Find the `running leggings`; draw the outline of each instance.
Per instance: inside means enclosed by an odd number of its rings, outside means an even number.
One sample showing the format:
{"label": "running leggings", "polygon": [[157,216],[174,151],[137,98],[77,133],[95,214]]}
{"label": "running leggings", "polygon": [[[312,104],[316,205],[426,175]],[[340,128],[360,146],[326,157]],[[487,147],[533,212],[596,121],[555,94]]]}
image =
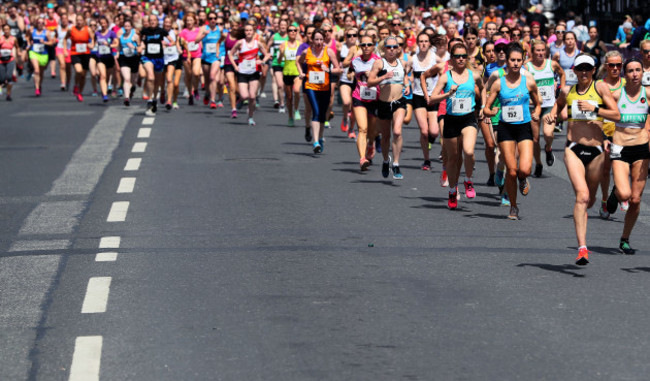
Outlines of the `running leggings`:
{"label": "running leggings", "polygon": [[14,70],[15,65],[15,61],[10,61],[12,62],[4,63],[0,63],[0,84],[4,84],[12,81],[12,77]]}
{"label": "running leggings", "polygon": [[315,122],[325,123],[327,116],[327,112],[329,105],[330,100],[331,90],[322,91],[318,91],[309,89],[305,89],[305,93],[312,109],[312,121]]}

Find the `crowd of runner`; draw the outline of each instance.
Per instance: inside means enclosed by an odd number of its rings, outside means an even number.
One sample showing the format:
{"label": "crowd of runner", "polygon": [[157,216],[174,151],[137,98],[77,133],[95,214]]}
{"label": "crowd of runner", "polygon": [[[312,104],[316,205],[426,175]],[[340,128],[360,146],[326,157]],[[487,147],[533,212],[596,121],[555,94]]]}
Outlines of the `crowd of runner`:
{"label": "crowd of runner", "polygon": [[[468,4],[457,9],[407,7],[401,10],[396,3],[292,2],[230,2],[186,1],[119,2],[109,1],[0,4],[0,87],[11,102],[12,84],[20,78],[33,82],[34,96],[41,97],[44,77],[59,78],[61,92],[70,92],[79,103],[90,93],[105,102],[120,96],[125,107],[130,107],[139,86],[147,115],[155,115],[159,104],[169,110],[178,109],[180,101],[196,107],[200,100],[211,109],[230,107],[230,117],[238,118],[238,110],[245,108],[249,125],[254,126],[259,100],[270,86],[276,110],[286,115],[289,128],[304,119],[305,137],[315,155],[324,152],[324,134],[336,112],[341,116],[340,131],[356,141],[360,171],[367,171],[380,152],[382,177],[404,180],[399,162],[403,143],[402,128],[414,119],[419,128],[424,172],[432,169],[431,149],[439,137],[441,170],[440,185],[448,191],[447,208],[457,210],[461,189],[468,200],[477,196],[474,186],[475,148],[479,132],[483,137],[489,175],[486,184],[498,188],[502,205],[509,206],[508,219],[519,220],[518,193],[526,197],[531,191],[530,174],[540,178],[545,166],[554,166],[553,135],[566,127],[565,165],[575,193],[574,220],[579,250],[576,264],[587,265],[587,210],[597,202],[597,190],[601,188],[600,218],[607,219],[620,208],[627,214],[618,247],[624,254],[635,254],[628,240],[637,219],[650,161],[647,93],[650,89],[650,27],[639,14],[623,22],[613,43],[625,49],[638,48],[638,55],[625,59],[617,49],[609,51],[594,24],[587,28],[577,16],[549,24],[539,5],[524,11],[493,7],[477,9]],[[610,192],[610,172],[615,183]]]}

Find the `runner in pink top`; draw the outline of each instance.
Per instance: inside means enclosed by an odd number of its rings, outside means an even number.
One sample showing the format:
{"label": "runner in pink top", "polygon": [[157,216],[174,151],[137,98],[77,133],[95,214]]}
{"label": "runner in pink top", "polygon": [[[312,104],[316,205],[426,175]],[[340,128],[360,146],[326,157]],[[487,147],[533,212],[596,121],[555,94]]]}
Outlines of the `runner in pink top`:
{"label": "runner in pink top", "polygon": [[197,18],[194,13],[190,12],[184,18],[185,28],[181,31],[179,35],[181,39],[181,45],[183,49],[182,57],[185,71],[185,86],[190,90],[189,105],[193,105],[195,98],[198,99],[199,93],[199,82],[201,74],[201,60],[202,50],[201,43],[196,43],[195,40],[201,29],[197,25]]}

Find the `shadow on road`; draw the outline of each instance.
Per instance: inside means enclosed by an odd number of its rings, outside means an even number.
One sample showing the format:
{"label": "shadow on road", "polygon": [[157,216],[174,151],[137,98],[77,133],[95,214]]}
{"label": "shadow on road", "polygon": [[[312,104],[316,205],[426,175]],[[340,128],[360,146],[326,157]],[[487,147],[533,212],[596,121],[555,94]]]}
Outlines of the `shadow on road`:
{"label": "shadow on road", "polygon": [[535,267],[543,270],[555,272],[581,278],[586,276],[584,275],[570,270],[580,270],[583,268],[575,265],[566,264],[564,265],[558,265],[538,263],[522,263],[515,266],[520,267]]}
{"label": "shadow on road", "polygon": [[625,271],[631,273],[650,272],[650,267],[636,267],[634,268],[621,268],[622,271]]}
{"label": "shadow on road", "polygon": [[[592,251],[596,253],[610,255],[622,255],[618,248],[607,247],[593,246],[589,245],[588,247],[590,251]],[[576,247],[571,248],[577,250],[578,248]]]}
{"label": "shadow on road", "polygon": [[493,215],[495,214],[477,213],[464,215],[464,217],[471,218],[485,218],[502,220],[506,220],[507,218],[507,213],[505,210],[503,214]]}

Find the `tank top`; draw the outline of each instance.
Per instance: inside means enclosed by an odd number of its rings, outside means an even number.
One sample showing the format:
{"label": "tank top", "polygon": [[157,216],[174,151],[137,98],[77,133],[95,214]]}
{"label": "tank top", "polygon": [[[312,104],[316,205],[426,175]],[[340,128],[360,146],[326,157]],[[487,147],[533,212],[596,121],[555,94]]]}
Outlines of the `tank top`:
{"label": "tank top", "polygon": [[577,91],[577,85],[572,86],[566,98],[568,111],[568,121],[581,121],[596,120],[601,121],[604,119],[596,115],[596,113],[588,111],[580,111],[578,107],[578,100],[586,100],[591,104],[601,107],[603,106],[603,102],[602,98],[595,88],[596,81],[592,81],[587,91],[583,94],[579,94]]}
{"label": "tank top", "polygon": [[[167,45],[168,42],[165,40],[163,41],[164,63],[167,64],[173,62],[179,59],[180,55],[175,42],[173,45]],[[176,40],[176,32],[172,29],[168,31],[168,35],[171,40]]]}
{"label": "tank top", "polygon": [[642,85],[645,86],[650,86],[650,68],[646,69],[647,68],[643,68]]}
{"label": "tank top", "polygon": [[[413,58],[413,78],[414,76],[413,95],[424,96],[423,90],[420,78],[422,73],[431,68],[435,65],[435,59],[432,55],[432,53],[428,53],[427,56],[429,56],[429,60],[428,64],[424,65],[421,63],[416,54]],[[439,74],[438,76],[427,78],[426,83],[428,95],[431,95],[439,79]]]}
{"label": "tank top", "polygon": [[198,58],[202,56],[201,43],[196,43],[195,40],[200,31],[200,28],[196,27],[192,30],[186,28],[181,31],[180,36],[182,38],[187,42],[187,49],[184,49],[183,53],[183,57],[187,59],[188,50],[191,58]]}
{"label": "tank top", "polygon": [[636,101],[631,101],[627,95],[625,88],[621,88],[621,94],[617,104],[621,116],[620,121],[615,123],[616,127],[641,129],[645,127],[645,123],[649,112],[648,101],[645,88],[642,85],[640,94]]}
{"label": "tank top", "polygon": [[[607,119],[603,119],[603,124],[602,129],[604,134],[608,137],[612,137],[615,130],[615,122]],[[611,88],[602,78],[596,82],[604,82],[610,90],[610,93],[613,93],[618,90],[625,86],[626,81],[625,78],[621,78],[617,87]]]}
{"label": "tank top", "polygon": [[559,56],[559,63],[563,70],[565,71],[566,85],[573,86],[578,82],[577,76],[573,70],[573,65],[578,52],[576,49],[573,56],[567,56],[565,49],[561,49]]}
{"label": "tank top", "polygon": [[556,53],[562,50],[564,50],[564,44],[563,44],[558,47],[555,43],[551,43],[549,46],[550,57],[553,57],[555,54]]}
{"label": "tank top", "polygon": [[10,27],[10,31],[11,35],[17,38],[20,38],[22,34],[18,25],[18,24],[17,20],[14,20],[9,17],[7,17],[6,22]]}
{"label": "tank top", "polygon": [[555,103],[555,74],[552,68],[551,60],[546,59],[542,70],[536,70],[531,60],[526,65],[527,70],[533,75],[538,88],[541,101],[541,107],[544,108],[552,107]]}
{"label": "tank top", "polygon": [[0,62],[5,63],[10,62],[14,60],[13,54],[13,50],[16,40],[13,38],[6,39],[3,34],[0,38]]}
{"label": "tank top", "polygon": [[453,79],[452,70],[447,71],[447,82],[443,91],[448,93],[453,85],[458,85],[457,91],[446,101],[446,115],[460,116],[469,114],[475,110],[475,83],[472,70],[467,69],[468,77],[467,81],[461,84],[459,84]]}
{"label": "tank top", "polygon": [[[120,38],[121,55],[128,57],[132,57],[136,55],[136,44],[133,39],[136,33],[133,28],[127,37],[126,32],[124,32]],[[131,44],[132,46],[128,45]]]}
{"label": "tank top", "polygon": [[330,59],[326,47],[323,46],[321,58],[317,58],[313,53],[310,46],[306,51],[305,61],[307,68],[307,81],[304,88],[317,91],[326,91],[330,90],[330,84],[329,73],[324,71],[321,67],[321,65],[325,65],[326,67],[330,67]]}
{"label": "tank top", "polygon": [[252,41],[252,47],[247,47],[247,43],[245,39],[243,39],[241,45],[239,53],[239,60],[238,65],[240,74],[252,74],[258,72],[260,69],[258,65],[256,65],[256,61],[259,51],[259,47],[257,39]]}
{"label": "tank top", "polygon": [[299,45],[297,40],[293,42],[295,45],[292,49],[289,45],[289,41],[286,42],[284,50],[283,65],[283,75],[290,76],[295,76],[299,75],[296,63],[297,53],[298,47]]}
{"label": "tank top", "polygon": [[30,50],[36,53],[40,54],[44,54],[48,52],[46,52],[45,43],[47,40],[47,32],[46,28],[39,32],[37,29],[34,29],[31,36],[32,40],[32,45]]}
{"label": "tank top", "polygon": [[590,48],[587,45],[587,43],[584,44],[584,52],[585,52],[591,55],[595,59],[596,63],[596,68],[600,67],[600,59],[602,52],[602,50],[599,45],[601,41],[600,39],[597,39],[594,45]]}
{"label": "tank top", "polygon": [[219,53],[219,49],[218,42],[221,37],[221,29],[217,26],[215,30],[211,30],[208,25],[206,28],[207,35],[202,39],[203,49],[201,59],[207,62],[211,63],[218,60]]}
{"label": "tank top", "polygon": [[67,47],[69,50],[71,45],[69,40],[66,43],[65,37],[68,33],[69,27],[63,28],[60,24],[57,28],[57,38],[58,40],[56,48],[64,49],[67,44]]}
{"label": "tank top", "polygon": [[501,66],[498,65],[498,62],[496,62],[485,65],[485,73],[484,77],[487,81],[493,72],[498,70],[501,69],[505,69],[507,65],[508,64],[505,64]]}
{"label": "tank top", "polygon": [[380,82],[380,85],[395,84],[402,84],[403,86],[404,81],[405,71],[400,59],[398,58],[395,66],[390,65],[386,59],[382,57],[382,61],[383,67],[382,71],[388,71],[393,72],[393,78],[385,79]]}
{"label": "tank top", "polygon": [[527,81],[526,76],[521,75],[519,85],[514,88],[511,88],[507,86],[506,76],[505,75],[500,78],[500,84],[499,99],[501,106],[501,116],[500,121],[512,124],[522,124],[530,122],[531,118],[529,105],[530,99],[529,91],[527,87]]}
{"label": "tank top", "polygon": [[283,37],[279,33],[275,33],[272,38],[271,54],[273,58],[272,61],[272,66],[284,66],[284,60],[282,64],[278,63],[278,59],[280,52],[280,48],[283,43],[288,40],[288,34]]}
{"label": "tank top", "polygon": [[80,31],[76,26],[72,26],[70,29],[71,51],[71,55],[89,54],[88,44],[90,40],[90,35],[89,26],[84,26]]}
{"label": "tank top", "polygon": [[49,31],[56,31],[58,26],[58,22],[54,19],[49,19],[49,18],[45,20],[45,29]]}
{"label": "tank top", "polygon": [[352,95],[354,98],[363,102],[369,102],[376,101],[378,98],[380,93],[379,86],[369,87],[367,85],[367,77],[366,73],[371,70],[374,63],[377,59],[381,59],[381,57],[373,53],[368,61],[363,60],[362,56],[355,57],[351,63],[351,67],[355,75],[356,85]]}
{"label": "tank top", "polygon": [[[229,33],[224,42],[225,46],[225,51],[228,52],[233,48],[237,41],[236,39],[232,39],[230,34]],[[226,54],[224,63],[227,65],[232,65],[232,63],[229,58],[228,54]]]}
{"label": "tank top", "polygon": [[[339,54],[340,58],[340,62],[343,62],[349,53],[350,50],[346,44],[342,44],[341,50],[340,50]],[[341,82],[350,84],[354,82],[353,81],[348,79],[349,66],[348,68],[343,68],[343,69],[340,80]]]}

